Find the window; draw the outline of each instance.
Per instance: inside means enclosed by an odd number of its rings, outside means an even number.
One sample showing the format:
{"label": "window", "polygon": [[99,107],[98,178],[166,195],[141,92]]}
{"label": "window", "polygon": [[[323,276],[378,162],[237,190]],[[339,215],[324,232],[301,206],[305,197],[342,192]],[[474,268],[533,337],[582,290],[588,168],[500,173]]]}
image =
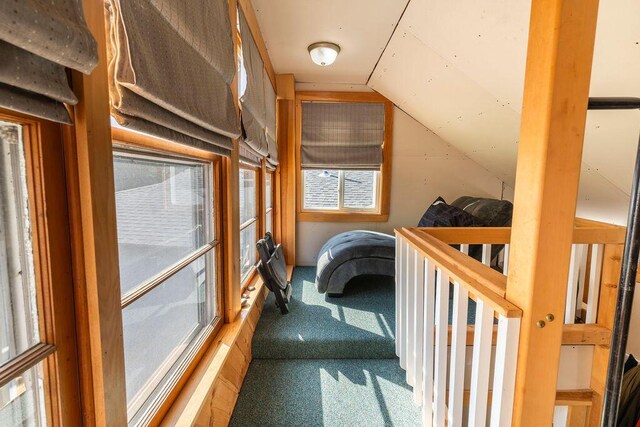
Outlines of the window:
{"label": "window", "polygon": [[253,272],[257,261],[257,254],[256,245],[258,233],[257,185],[257,170],[251,166],[241,165],[240,170],[239,190],[240,192],[240,248],[241,282],[243,285],[247,281]]}
{"label": "window", "polygon": [[[0,366],[10,363],[40,343],[39,323],[33,255],[29,216],[30,207],[28,199],[25,160],[21,126],[5,122],[0,122],[1,147],[0,160],[0,232],[2,260],[0,266],[0,291],[2,307],[0,314],[2,328],[0,330]],[[44,375],[41,362],[26,371],[18,373],[7,383],[0,388],[0,425],[45,425]]]}
{"label": "window", "polygon": [[78,424],[80,419],[80,403],[75,392],[71,397],[66,390],[77,390],[79,386],[75,342],[75,324],[69,240],[69,223],[60,126],[51,122],[0,113],[0,425],[40,426],[49,424],[70,425]]}
{"label": "window", "polygon": [[267,170],[265,181],[265,212],[265,231],[273,233],[274,227],[274,208],[273,210],[274,182],[275,174],[272,170]]}
{"label": "window", "polygon": [[376,212],[378,207],[379,172],[375,171],[324,170],[304,169],[303,204],[305,210],[335,210],[365,212]]}
{"label": "window", "polygon": [[210,162],[168,155],[116,149],[114,153],[114,168],[118,243],[122,300],[126,387],[129,423],[137,424],[146,420],[175,384],[211,332],[219,314],[217,277],[219,248],[216,227],[214,165]]}
{"label": "window", "polygon": [[302,221],[384,221],[388,220],[390,187],[393,105],[377,93],[340,93],[296,92],[296,118],[301,124],[298,129],[296,166],[298,170],[297,218]]}

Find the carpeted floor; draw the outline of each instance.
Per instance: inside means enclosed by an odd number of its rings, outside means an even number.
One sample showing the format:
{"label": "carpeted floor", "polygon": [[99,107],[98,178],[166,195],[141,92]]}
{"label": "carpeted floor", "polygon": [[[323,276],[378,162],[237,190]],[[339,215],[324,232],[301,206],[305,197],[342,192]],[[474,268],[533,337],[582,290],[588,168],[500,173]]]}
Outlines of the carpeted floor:
{"label": "carpeted floor", "polygon": [[283,316],[275,306],[273,294],[269,295],[253,338],[253,357],[259,359],[299,359],[303,358],[320,359],[361,358],[366,359],[395,358],[395,287],[394,278],[365,276],[356,278],[348,284],[342,297],[338,298],[330,298],[323,294],[318,293],[315,287],[315,267],[296,267],[292,279],[292,301],[289,305],[290,313]]}
{"label": "carpeted floor", "polygon": [[[411,388],[406,384],[405,371],[400,368],[395,352],[395,284],[393,278],[364,276],[352,280],[347,286],[342,298],[331,298],[317,292],[315,285],[315,267],[296,267],[292,276],[293,299],[289,306],[290,313],[283,316],[275,306],[272,293],[267,299],[253,338],[253,360],[244,381],[231,422],[231,426],[409,426],[420,425],[420,410],[413,402]],[[468,320],[471,324],[475,317],[475,304],[470,300]]]}
{"label": "carpeted floor", "polygon": [[239,427],[260,426],[369,426],[420,426],[420,409],[413,402],[411,389],[406,384],[404,371],[400,368],[397,360],[368,359],[364,360],[316,360],[305,359],[301,360],[254,360],[251,364],[238,399],[230,425]]}

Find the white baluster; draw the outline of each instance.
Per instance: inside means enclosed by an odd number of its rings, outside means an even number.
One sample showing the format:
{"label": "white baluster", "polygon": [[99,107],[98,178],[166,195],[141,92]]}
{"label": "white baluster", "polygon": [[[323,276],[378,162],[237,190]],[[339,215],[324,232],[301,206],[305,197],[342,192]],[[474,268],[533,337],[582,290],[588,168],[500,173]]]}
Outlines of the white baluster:
{"label": "white baluster", "polygon": [[413,308],[414,312],[415,325],[414,332],[414,385],[413,394],[415,403],[420,405],[422,401],[422,385],[423,375],[422,362],[424,327],[424,279],[425,261],[421,254],[417,254],[415,287]]}
{"label": "white baluster", "polygon": [[520,324],[520,318],[506,318],[500,314],[499,318],[494,371],[491,417],[491,427],[495,427],[508,426],[512,424],[512,416],[515,385]]}
{"label": "white baluster", "polygon": [[474,341],[472,362],[471,385],[469,407],[469,427],[484,426],[486,421],[490,368],[494,312],[488,305],[478,298],[476,302],[476,318],[474,334]]}
{"label": "white baluster", "polygon": [[464,253],[464,254],[468,255],[469,251],[469,245],[467,244],[461,244],[460,247],[460,252]]}
{"label": "white baluster", "polygon": [[435,342],[434,385],[434,423],[437,427],[445,425],[446,409],[446,395],[447,361],[448,315],[449,289],[449,275],[444,271],[438,268],[437,275],[435,318],[436,331]]}
{"label": "white baluster", "polygon": [[400,341],[399,352],[400,367],[406,370],[406,342],[407,338],[406,333],[406,321],[407,299],[406,289],[408,285],[407,272],[407,256],[409,243],[403,239],[402,242],[399,263],[401,273],[400,306],[400,311],[397,317],[399,326],[398,340]]}
{"label": "white baluster", "polygon": [[571,324],[575,323],[576,296],[579,277],[579,267],[581,251],[580,245],[573,244],[571,250],[570,265],[567,286],[567,292],[565,308],[565,324]]}
{"label": "white baluster", "polygon": [[402,262],[402,247],[404,243],[404,239],[399,235],[397,235],[396,240],[395,276],[396,281],[395,282],[396,286],[395,291],[395,351],[397,356],[401,359],[401,351],[402,345],[400,328],[401,330],[402,306],[402,270],[401,266]]}
{"label": "white baluster", "polygon": [[482,247],[482,263],[488,266],[490,266],[491,260],[491,244],[483,244]]}
{"label": "white baluster", "polygon": [[423,368],[422,419],[424,427],[431,427],[433,424],[433,390],[434,368],[434,329],[435,307],[435,264],[426,258],[425,265],[424,310],[423,352]]}
{"label": "white baluster", "polygon": [[579,317],[581,315],[581,311],[583,307],[583,301],[585,284],[586,274],[587,261],[589,246],[590,245],[582,244],[580,246],[581,250],[580,251],[579,265],[578,282],[576,300],[575,302],[576,306],[576,313]]}
{"label": "white baluster", "polygon": [[589,292],[588,293],[587,309],[585,323],[596,323],[597,317],[599,295],[601,278],[602,266],[603,261],[604,245],[600,244],[594,244],[592,247],[592,254],[590,268]]}
{"label": "white baluster", "polygon": [[457,427],[462,426],[464,387],[465,359],[468,307],[468,292],[466,288],[462,286],[457,282],[453,283],[453,305],[452,328],[452,336],[450,362],[449,394],[448,403],[448,426]]}
{"label": "white baluster", "polygon": [[568,422],[568,406],[555,406],[554,410],[553,421],[553,427],[566,427]]}
{"label": "white baluster", "polygon": [[503,273],[504,275],[508,275],[509,256],[510,252],[510,245],[506,244],[504,248],[504,252],[503,269]]}
{"label": "white baluster", "polygon": [[413,303],[415,299],[416,264],[417,252],[413,246],[411,246],[409,251],[408,262],[407,300],[406,307],[407,316],[406,365],[406,380],[409,385],[414,386],[414,358],[415,354],[414,347],[414,342],[413,338],[415,333],[415,315],[413,309]]}

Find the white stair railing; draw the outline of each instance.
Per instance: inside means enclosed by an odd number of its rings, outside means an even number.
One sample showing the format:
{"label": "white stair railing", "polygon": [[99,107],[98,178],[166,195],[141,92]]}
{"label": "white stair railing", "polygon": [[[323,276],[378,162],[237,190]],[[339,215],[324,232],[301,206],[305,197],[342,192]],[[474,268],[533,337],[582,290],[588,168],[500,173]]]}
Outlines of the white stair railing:
{"label": "white stair railing", "polygon": [[[474,261],[434,238],[422,236],[418,239],[407,229],[396,231],[396,280],[396,335],[397,339],[396,352],[407,375],[407,383],[413,387],[415,401],[422,406],[423,426],[507,426],[511,424],[521,311],[492,290],[505,286],[506,278],[487,267],[479,270],[498,283],[483,282],[476,277],[465,270],[465,264]],[[470,297],[475,300],[476,309],[472,348],[471,372],[467,372],[467,318]],[[470,378],[468,407],[465,413],[465,375]],[[483,245],[483,262],[490,263],[491,245]],[[466,252],[469,246],[461,245],[461,251]],[[489,404],[490,391],[494,395]]]}

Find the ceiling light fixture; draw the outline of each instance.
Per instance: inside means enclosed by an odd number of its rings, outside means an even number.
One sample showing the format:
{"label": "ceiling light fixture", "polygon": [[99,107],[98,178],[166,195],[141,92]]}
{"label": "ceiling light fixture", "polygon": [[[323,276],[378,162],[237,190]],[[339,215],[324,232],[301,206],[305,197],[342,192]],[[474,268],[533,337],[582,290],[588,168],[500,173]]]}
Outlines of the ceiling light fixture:
{"label": "ceiling light fixture", "polygon": [[328,42],[318,42],[312,44],[308,46],[308,51],[310,55],[313,62],[318,65],[323,66],[329,66],[334,62],[340,51],[340,47],[336,44]]}

